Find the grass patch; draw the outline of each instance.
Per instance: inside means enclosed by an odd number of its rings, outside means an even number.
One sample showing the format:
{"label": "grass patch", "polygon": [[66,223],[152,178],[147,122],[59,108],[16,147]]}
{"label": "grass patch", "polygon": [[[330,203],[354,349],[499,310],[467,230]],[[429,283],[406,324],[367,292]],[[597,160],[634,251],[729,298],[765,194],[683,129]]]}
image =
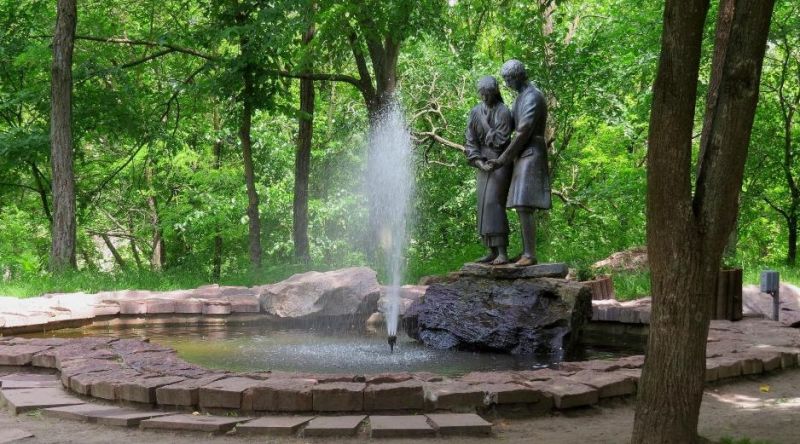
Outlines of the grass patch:
{"label": "grass patch", "polygon": [[719,444],[771,444],[771,441],[759,440],[752,440],[748,438],[739,438],[723,437],[719,442]]}
{"label": "grass patch", "polygon": [[[57,275],[43,274],[20,275],[9,281],[0,282],[0,295],[22,298],[37,296],[48,293],[61,293],[80,292],[93,293],[125,289],[163,291],[194,288],[213,283],[206,272],[188,267],[182,267],[158,272],[147,270],[130,270],[111,272],[90,271],[86,270],[66,273]],[[330,266],[316,264],[286,264],[274,266],[268,266],[255,270],[247,270],[223,275],[218,283],[222,285],[251,286],[273,283],[285,279],[294,274],[313,270],[318,271],[328,271]]]}
{"label": "grass patch", "polygon": [[650,295],[650,274],[647,270],[640,272],[619,272],[611,275],[617,300],[626,301],[645,297]]}

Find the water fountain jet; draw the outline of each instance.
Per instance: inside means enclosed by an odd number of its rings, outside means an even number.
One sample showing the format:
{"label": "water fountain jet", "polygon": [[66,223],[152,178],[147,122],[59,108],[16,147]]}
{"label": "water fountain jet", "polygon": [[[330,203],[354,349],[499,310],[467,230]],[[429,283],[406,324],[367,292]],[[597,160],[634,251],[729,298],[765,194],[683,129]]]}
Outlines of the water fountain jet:
{"label": "water fountain jet", "polygon": [[390,279],[387,296],[386,324],[389,344],[392,351],[396,342],[397,330],[399,320],[400,288],[405,268],[405,256],[408,240],[407,235],[411,217],[411,201],[415,187],[413,168],[413,159],[412,140],[399,104],[393,100],[384,110],[369,137],[368,160],[366,180],[373,226],[377,235],[379,244],[384,254],[384,265]]}

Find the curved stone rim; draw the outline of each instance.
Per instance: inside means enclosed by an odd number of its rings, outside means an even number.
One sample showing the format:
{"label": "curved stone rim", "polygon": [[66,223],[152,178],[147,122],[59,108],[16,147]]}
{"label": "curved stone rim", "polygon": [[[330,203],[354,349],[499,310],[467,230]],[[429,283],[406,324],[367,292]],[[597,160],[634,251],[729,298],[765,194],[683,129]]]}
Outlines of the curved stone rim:
{"label": "curved stone rim", "polygon": [[[57,370],[64,387],[78,394],[117,402],[154,405],[167,409],[196,409],[209,412],[239,411],[244,413],[355,412],[375,412],[492,411],[502,416],[506,409],[534,414],[593,405],[606,398],[634,395],[644,359],[642,355],[613,359],[561,363],[556,369],[513,371],[473,372],[456,378],[421,372],[403,372],[363,375],[290,372],[267,372],[243,373],[209,370],[182,360],[174,350],[141,340],[87,337],[77,339],[0,337],[0,366],[28,366]],[[706,381],[710,382],[765,372],[797,367],[800,353],[800,331],[765,320],[746,320],[738,322],[712,321],[708,342]]]}

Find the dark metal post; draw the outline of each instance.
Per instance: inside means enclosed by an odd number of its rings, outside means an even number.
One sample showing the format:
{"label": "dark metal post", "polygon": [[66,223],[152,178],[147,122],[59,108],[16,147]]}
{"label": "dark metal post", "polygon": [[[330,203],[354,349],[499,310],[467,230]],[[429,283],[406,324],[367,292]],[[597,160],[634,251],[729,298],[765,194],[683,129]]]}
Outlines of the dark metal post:
{"label": "dark metal post", "polygon": [[769,294],[773,297],[773,320],[778,321],[780,312],[780,306],[779,289],[780,281],[778,272],[771,270],[766,270],[761,272],[760,281],[760,291]]}

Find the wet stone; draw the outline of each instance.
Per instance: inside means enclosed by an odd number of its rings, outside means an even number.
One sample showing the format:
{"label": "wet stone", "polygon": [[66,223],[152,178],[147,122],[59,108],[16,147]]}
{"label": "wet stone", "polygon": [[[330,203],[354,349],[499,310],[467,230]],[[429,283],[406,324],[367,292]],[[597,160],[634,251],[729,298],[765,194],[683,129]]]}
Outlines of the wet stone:
{"label": "wet stone", "polygon": [[140,426],[145,429],[158,429],[207,432],[226,432],[230,430],[239,423],[251,419],[244,417],[230,417],[199,415],[184,414],[180,414],[148,419],[140,422]]}
{"label": "wet stone", "polygon": [[230,313],[256,313],[260,312],[260,299],[256,296],[239,295],[237,296],[232,296],[228,297],[230,304]]}
{"label": "wet stone", "polygon": [[13,414],[17,414],[44,408],[80,404],[85,403],[77,398],[69,395],[63,389],[57,388],[36,388],[34,389],[20,389],[0,390],[0,396]]}
{"label": "wet stone", "polygon": [[320,417],[311,420],[303,432],[303,436],[310,437],[327,437],[350,436],[355,436],[358,432],[359,427],[366,417],[363,415],[355,416],[342,416]]}
{"label": "wet stone", "polygon": [[174,309],[176,314],[201,314],[203,311],[204,301],[199,299],[190,298],[190,299],[179,300],[174,302]]}
{"label": "wet stone", "polygon": [[231,377],[212,382],[205,386],[199,388],[199,405],[204,408],[228,408],[237,409],[241,408],[242,398],[243,392],[249,388],[259,385],[260,381],[254,379],[239,377]]}
{"label": "wet stone", "polygon": [[287,436],[296,435],[299,429],[315,417],[309,416],[290,417],[263,417],[241,424],[237,426],[237,433],[246,434],[265,434],[279,436]]}
{"label": "wet stone", "polygon": [[205,301],[202,310],[202,314],[207,315],[229,315],[231,312],[231,306],[230,302],[226,301]]}
{"label": "wet stone", "polygon": [[407,381],[396,383],[376,384],[367,386],[363,395],[365,411],[386,410],[418,410],[424,408],[424,393],[423,384],[418,381],[409,380]]}
{"label": "wet stone", "polygon": [[243,396],[242,409],[246,411],[296,412],[311,411],[313,407],[312,387],[316,384],[316,380],[310,379],[275,379],[265,381],[258,385],[247,389]]}
{"label": "wet stone", "polygon": [[162,299],[154,298],[152,299],[147,299],[144,301],[146,306],[146,314],[167,314],[175,312],[175,301],[168,299]]}
{"label": "wet stone", "polygon": [[341,383],[329,383],[316,385],[312,388],[313,404],[313,409],[316,411],[332,412],[337,411],[362,411],[364,407],[364,391],[367,385],[363,383]]}
{"label": "wet stone", "polygon": [[159,405],[188,406],[197,406],[199,403],[199,388],[224,378],[228,375],[216,374],[206,376],[196,379],[189,379],[173,384],[156,388],[156,400]]}
{"label": "wet stone", "polygon": [[435,436],[436,432],[428,422],[426,417],[422,415],[400,416],[373,416],[369,417],[370,425],[370,436],[374,438],[413,437],[428,437]]}
{"label": "wet stone", "polygon": [[487,435],[491,434],[492,424],[486,421],[476,414],[468,413],[466,414],[427,414],[426,416],[430,419],[433,426],[441,435]]}
{"label": "wet stone", "polygon": [[119,300],[119,315],[136,315],[147,314],[147,305],[144,300]]}

